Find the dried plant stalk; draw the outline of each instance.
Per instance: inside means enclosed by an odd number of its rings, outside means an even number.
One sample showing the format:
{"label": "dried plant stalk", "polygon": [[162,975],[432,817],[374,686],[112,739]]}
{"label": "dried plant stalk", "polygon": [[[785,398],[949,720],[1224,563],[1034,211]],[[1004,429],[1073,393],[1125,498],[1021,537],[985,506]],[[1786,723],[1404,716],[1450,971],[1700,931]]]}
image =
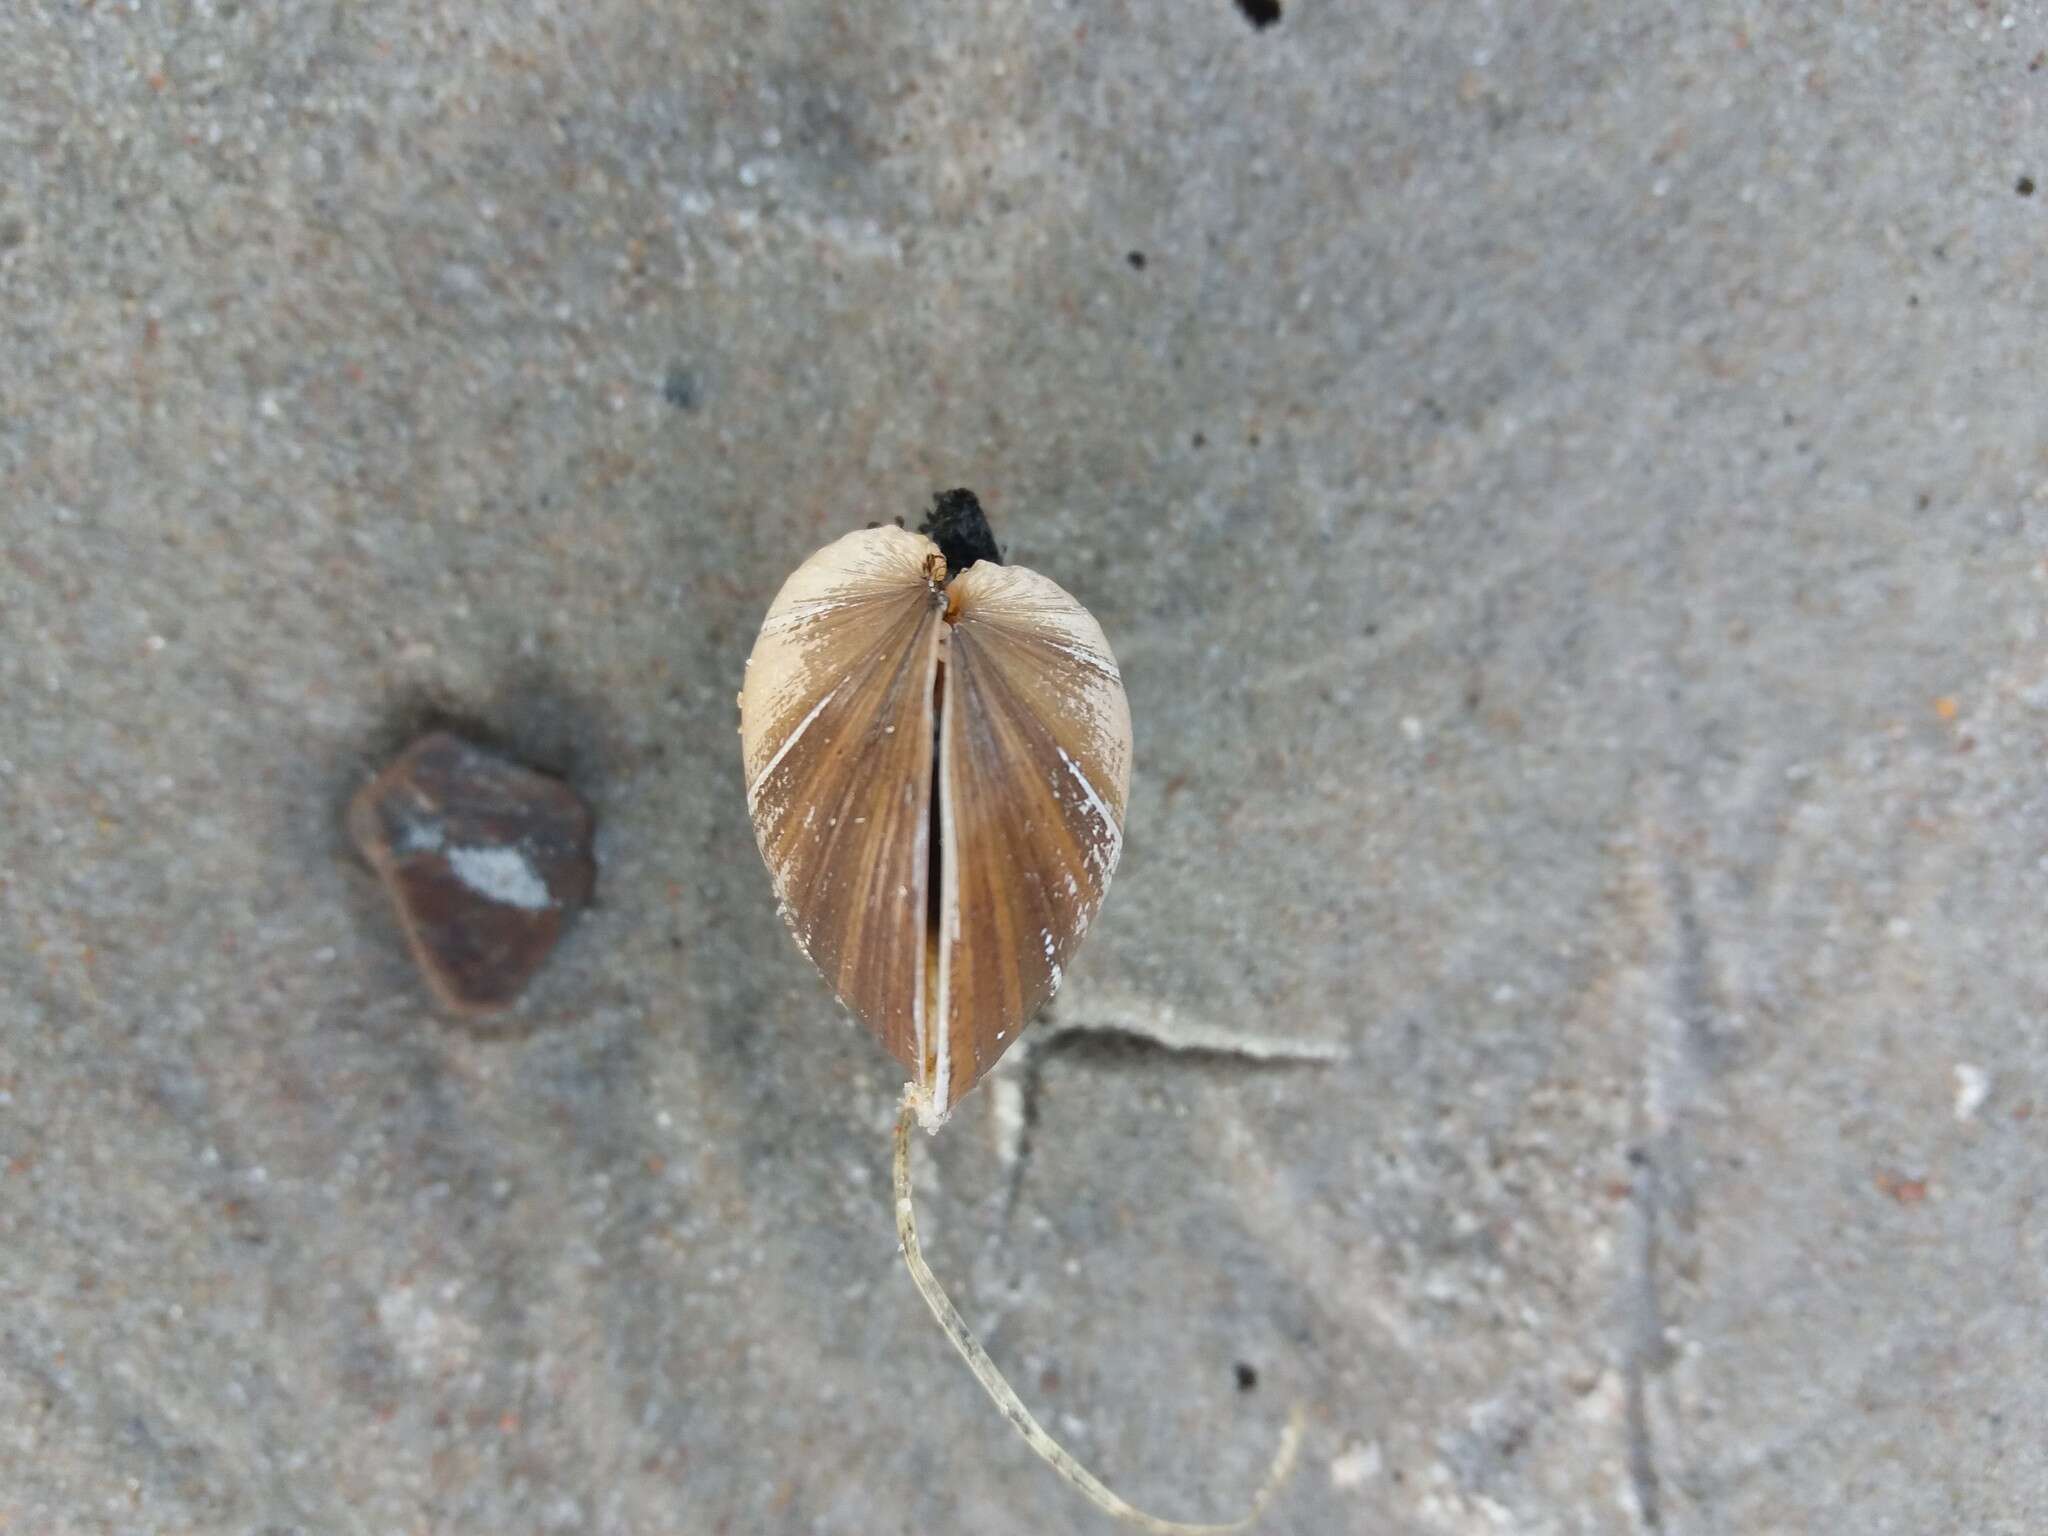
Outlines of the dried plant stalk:
{"label": "dried plant stalk", "polygon": [[907,1268],[921,1296],[978,1381],[1028,1445],[1064,1479],[1103,1511],[1137,1528],[1163,1536],[1215,1536],[1250,1529],[1292,1471],[1303,1427],[1301,1408],[1293,1410],[1267,1474],[1246,1515],[1236,1521],[1215,1524],[1179,1522],[1158,1517],[1129,1504],[1095,1476],[1041,1426],[980,1343],[924,1259],[917,1239],[909,1169],[909,1143],[919,1112],[918,1095],[914,1087],[907,1094],[894,1131],[893,1176],[897,1229]]}

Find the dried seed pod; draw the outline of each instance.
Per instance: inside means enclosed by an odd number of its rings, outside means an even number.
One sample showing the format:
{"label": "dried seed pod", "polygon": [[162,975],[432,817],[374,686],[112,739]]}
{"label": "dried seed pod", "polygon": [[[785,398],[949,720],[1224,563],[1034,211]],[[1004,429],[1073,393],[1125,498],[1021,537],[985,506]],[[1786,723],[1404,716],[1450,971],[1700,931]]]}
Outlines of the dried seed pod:
{"label": "dried seed pod", "polygon": [[1156,1536],[1213,1536],[1253,1524],[1291,1471],[1302,1429],[1298,1409],[1245,1518],[1226,1525],[1189,1525],[1146,1514],[1108,1489],[1040,1426],[978,1342],[921,1255],[912,1210],[909,1147],[915,1121],[935,1130],[1053,993],[1103,899],[1117,862],[1130,780],[1131,722],[1119,672],[1099,626],[1068,593],[1035,572],[1003,565],[973,495],[948,491],[918,533],[882,526],[847,535],[812,555],[782,586],[755,642],[740,703],[748,805],[784,919],[836,992],[912,1074],[894,1132],[893,1177],[899,1238],[912,1280],[949,1339],[1027,1444],[1101,1509]]}
{"label": "dried seed pod", "polygon": [[814,554],[789,578],[771,606],[749,661],[740,709],[748,804],[784,919],[837,994],[910,1072],[923,1123],[935,1129],[1052,995],[1102,902],[1119,855],[1131,764],[1131,721],[1119,672],[1099,625],[1066,591],[1034,571],[995,563],[993,545],[943,523],[937,539],[889,525],[848,534]]}

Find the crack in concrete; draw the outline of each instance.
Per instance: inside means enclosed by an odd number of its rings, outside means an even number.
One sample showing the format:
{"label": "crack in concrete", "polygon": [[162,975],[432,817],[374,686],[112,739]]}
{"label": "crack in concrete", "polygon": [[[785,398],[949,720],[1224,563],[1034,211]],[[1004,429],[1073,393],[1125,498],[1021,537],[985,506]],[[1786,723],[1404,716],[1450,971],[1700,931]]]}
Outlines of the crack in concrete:
{"label": "crack in concrete", "polygon": [[1654,1532],[1663,1530],[1655,1441],[1649,1417],[1647,1377],[1653,1360],[1662,1353],[1664,1322],[1657,1278],[1661,1194],[1657,1160],[1645,1149],[1636,1148],[1629,1155],[1635,1169],[1632,1192],[1636,1220],[1632,1258],[1632,1295],[1624,1373],[1628,1476],[1643,1527]]}
{"label": "crack in concrete", "polygon": [[[1013,1047],[1011,1073],[1020,1102],[1015,1113],[1004,1112],[998,1156],[1008,1172],[1001,1211],[991,1241],[1009,1250],[1015,1214],[1030,1167],[1039,1120],[1046,1062],[1053,1054],[1121,1043],[1141,1051],[1166,1053],[1195,1063],[1212,1062],[1240,1071],[1330,1065],[1349,1058],[1342,1044],[1288,1039],[1177,1016],[1170,1006],[1125,1001],[1091,1005],[1091,1018],[1063,1020],[1049,1012]],[[984,1343],[1001,1324],[1001,1313],[984,1331]],[[1019,1282],[1014,1272],[1007,1277],[1007,1289],[1014,1296]],[[990,1083],[991,1091],[1005,1085],[997,1078]]]}
{"label": "crack in concrete", "polygon": [[[1654,1377],[1672,1363],[1661,1275],[1673,1229],[1689,1225],[1693,1200],[1685,1165],[1685,1122],[1703,1082],[1723,1067],[1728,1049],[1714,1027],[1710,947],[1691,872],[1667,843],[1651,883],[1652,941],[1669,945],[1656,969],[1662,977],[1664,1034],[1646,1039],[1642,1141],[1629,1152],[1634,1223],[1625,1306],[1624,1366],[1627,1474],[1643,1530],[1665,1532],[1670,1515],[1650,1400]],[[1684,824],[1681,815],[1659,818],[1668,830]],[[1696,803],[1697,793],[1680,797]]]}
{"label": "crack in concrete", "polygon": [[1087,1019],[1064,1020],[1049,1014],[1041,1023],[1041,1049],[1074,1036],[1130,1039],[1181,1055],[1234,1057],[1253,1064],[1332,1064],[1348,1059],[1349,1052],[1342,1043],[1276,1035],[1180,1015],[1172,1006],[1106,995],[1090,999]]}
{"label": "crack in concrete", "polygon": [[1017,1118],[1013,1144],[1005,1150],[1009,1173],[999,1225],[999,1240],[1008,1248],[1016,1207],[1029,1163],[1038,1119],[1044,1052],[1027,1038],[1019,1045],[1034,1044],[1020,1065],[1020,1110]]}
{"label": "crack in concrete", "polygon": [[1284,1040],[1185,1020],[1169,1030],[1120,1014],[1112,1020],[1045,1021],[1036,1039],[1028,1036],[1018,1044],[1021,1109],[1014,1121],[1013,1139],[998,1152],[1010,1172],[998,1230],[1006,1241],[1027,1171],[1040,1112],[1045,1063],[1053,1054],[1120,1042],[1143,1051],[1159,1051],[1198,1063],[1212,1061],[1242,1070],[1328,1065],[1345,1059],[1342,1047]]}
{"label": "crack in concrete", "polygon": [[1119,1042],[1197,1062],[1213,1060],[1239,1069],[1329,1065],[1347,1060],[1349,1052],[1341,1043],[1288,1038],[1180,1016],[1168,1005],[1110,999],[1091,1003],[1088,1018],[1063,1019],[1048,1011],[1012,1050],[1021,1102],[998,1149],[999,1160],[1010,1170],[999,1228],[1006,1240],[1029,1162],[1039,1111],[1045,1061],[1055,1052]]}

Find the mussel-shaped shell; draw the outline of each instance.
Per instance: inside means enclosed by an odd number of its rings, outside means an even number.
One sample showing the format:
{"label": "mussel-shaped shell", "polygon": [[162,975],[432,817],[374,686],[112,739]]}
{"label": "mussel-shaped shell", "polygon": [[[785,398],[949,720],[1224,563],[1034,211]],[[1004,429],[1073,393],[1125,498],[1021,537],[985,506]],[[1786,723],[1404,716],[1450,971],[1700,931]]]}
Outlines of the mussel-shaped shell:
{"label": "mussel-shaped shell", "polygon": [[935,1129],[1052,995],[1103,899],[1119,856],[1131,765],[1131,720],[1118,669],[1099,625],[1071,596],[1043,575],[984,559],[952,571],[937,542],[887,525],[849,534],[816,552],[792,574],[771,606],[750,658],[740,705],[748,805],[784,919],[838,996],[910,1071],[925,1125]]}

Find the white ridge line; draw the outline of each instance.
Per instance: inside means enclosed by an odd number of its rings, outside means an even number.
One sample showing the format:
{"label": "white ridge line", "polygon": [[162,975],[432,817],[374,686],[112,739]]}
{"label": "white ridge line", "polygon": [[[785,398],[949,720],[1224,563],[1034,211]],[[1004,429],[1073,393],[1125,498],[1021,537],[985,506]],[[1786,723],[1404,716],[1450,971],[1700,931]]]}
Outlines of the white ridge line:
{"label": "white ridge line", "polygon": [[818,701],[799,723],[750,785],[747,792],[749,809],[752,814],[759,791],[765,782],[826,706],[844,686],[844,680]]}
{"label": "white ridge line", "polygon": [[1113,867],[1120,857],[1121,837],[1120,828],[1105,803],[1097,793],[1082,769],[1062,748],[1056,746],[1055,750],[1071,775],[1080,787],[1087,801],[1100,819],[1107,835],[1108,863]]}

